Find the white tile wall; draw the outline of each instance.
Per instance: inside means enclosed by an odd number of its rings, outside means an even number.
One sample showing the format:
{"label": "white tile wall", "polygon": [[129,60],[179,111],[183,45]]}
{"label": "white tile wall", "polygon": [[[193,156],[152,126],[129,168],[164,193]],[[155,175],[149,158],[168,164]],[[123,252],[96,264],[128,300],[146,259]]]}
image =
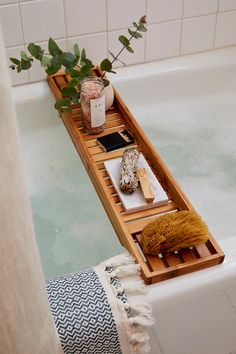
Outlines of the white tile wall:
{"label": "white tile wall", "polygon": [[223,47],[225,46],[236,45],[236,11],[231,11],[233,12],[228,12],[220,13],[218,16],[216,31],[215,42],[215,48]]}
{"label": "white tile wall", "polygon": [[149,0],[147,3],[147,12],[148,22],[152,24],[153,23],[161,22],[178,19],[182,18],[183,0]]}
{"label": "white tile wall", "polygon": [[[8,56],[18,56],[21,50],[31,42],[39,42],[43,47],[50,36],[57,40],[61,47],[65,50],[72,49],[74,43],[79,43],[80,47],[85,47],[88,55],[97,64],[108,55],[108,49],[116,53],[120,46],[118,35],[127,33],[127,27],[131,26],[133,21],[137,21],[143,14],[147,14],[148,24],[148,31],[142,40],[134,40],[132,46],[135,51],[134,55],[124,51],[121,58],[128,65],[148,61],[157,60],[214,49],[226,46],[236,45],[236,0],[98,0],[0,0],[0,18]],[[18,74],[11,72],[12,84],[20,84],[28,82],[41,80],[45,78],[43,70],[37,62],[29,71]]]}
{"label": "white tile wall", "polygon": [[215,13],[217,12],[218,4],[218,0],[185,0],[184,7],[184,17],[189,17],[198,16],[202,15]]}
{"label": "white tile wall", "polygon": [[185,19],[183,22],[182,36],[182,40],[181,53],[186,54],[204,51],[209,50],[213,47],[214,35],[216,19],[216,15],[208,15],[210,16],[205,16],[193,18]]}
{"label": "white tile wall", "polygon": [[126,28],[131,25],[133,21],[140,18],[141,16],[145,14],[146,6],[146,0],[107,0],[107,17],[108,31],[113,30]]}
{"label": "white tile wall", "polygon": [[[68,36],[76,36],[84,34],[94,33],[99,32],[106,31],[106,0],[99,0],[99,6],[96,5],[94,0],[65,0],[65,10],[67,33]],[[97,16],[93,16],[95,11],[96,15]]]}
{"label": "white tile wall", "polygon": [[236,0],[220,0],[220,3],[219,10],[222,11],[236,10]]}
{"label": "white tile wall", "polygon": [[181,21],[171,21],[166,23],[156,24],[148,26],[147,38],[146,47],[146,60],[150,61],[155,60],[177,56],[179,55],[180,44],[181,26]]}
{"label": "white tile wall", "polygon": [[20,7],[23,28],[24,38],[26,42],[42,41],[47,40],[50,36],[56,39],[65,37],[65,28],[64,13],[63,0],[37,0],[35,1],[21,2]]}
{"label": "white tile wall", "polygon": [[23,35],[22,33],[20,15],[19,8],[17,4],[12,4],[8,6],[1,6],[0,9],[0,16],[2,27],[5,43],[7,47],[20,45],[24,43],[23,39]]}

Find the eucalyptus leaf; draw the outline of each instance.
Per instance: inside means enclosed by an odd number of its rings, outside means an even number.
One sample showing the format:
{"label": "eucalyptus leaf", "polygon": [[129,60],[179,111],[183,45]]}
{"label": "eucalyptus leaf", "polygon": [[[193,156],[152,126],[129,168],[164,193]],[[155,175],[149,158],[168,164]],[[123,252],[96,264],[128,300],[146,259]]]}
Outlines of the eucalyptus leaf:
{"label": "eucalyptus leaf", "polygon": [[30,68],[31,67],[31,63],[30,60],[23,60],[22,58],[21,63],[21,68],[22,70],[26,70]]}
{"label": "eucalyptus leaf", "polygon": [[136,33],[136,38],[142,38],[143,36],[141,33],[137,32]]}
{"label": "eucalyptus leaf", "polygon": [[33,44],[35,43],[30,43],[27,48],[30,54],[35,58],[39,60],[43,60],[42,59],[44,53],[44,50],[38,45]]}
{"label": "eucalyptus leaf", "polygon": [[26,53],[23,51],[21,51],[20,54],[21,58],[26,61],[28,61],[28,57]]}
{"label": "eucalyptus leaf", "polygon": [[111,72],[112,70],[112,64],[110,60],[106,58],[107,59],[105,59],[100,63],[100,67],[102,71],[104,71]]}
{"label": "eucalyptus leaf", "polygon": [[62,96],[65,97],[74,97],[76,96],[77,98],[78,94],[75,88],[71,87],[66,86],[68,87],[63,88],[61,92]]}
{"label": "eucalyptus leaf", "polygon": [[67,112],[71,112],[70,102],[69,100],[64,98],[65,99],[60,99],[56,101],[54,106],[55,108],[56,109],[60,111]]}
{"label": "eucalyptus leaf", "polygon": [[17,73],[20,73],[22,71],[21,66],[21,64],[20,64],[18,65],[17,66]]}
{"label": "eucalyptus leaf", "polygon": [[8,59],[12,60],[10,61],[16,65],[20,64],[20,60],[19,60],[16,58],[11,57]]}
{"label": "eucalyptus leaf", "polygon": [[41,61],[42,66],[46,67],[46,66],[50,65],[51,61],[49,60],[51,59],[46,56],[42,56]]}
{"label": "eucalyptus leaf", "polygon": [[140,22],[138,29],[140,32],[146,32],[147,30],[147,28],[141,23]]}
{"label": "eucalyptus leaf", "polygon": [[74,104],[79,104],[80,102],[78,94],[77,96],[74,96],[71,101],[73,105]]}
{"label": "eucalyptus leaf", "polygon": [[136,22],[132,22],[133,26],[133,27],[138,28],[139,26]]}
{"label": "eucalyptus leaf", "polygon": [[61,68],[62,63],[61,58],[61,56],[57,55],[56,56],[51,58],[50,60],[50,64],[48,66],[47,65],[45,69],[48,75],[52,75],[58,72]]}
{"label": "eucalyptus leaf", "polygon": [[90,76],[91,74],[91,66],[88,64],[86,64],[82,66],[80,70],[79,75],[80,80],[81,80],[87,76]]}
{"label": "eucalyptus leaf", "polygon": [[57,43],[50,37],[48,43],[48,47],[49,53],[53,56],[57,55],[58,54],[62,54],[62,50],[58,47]]}
{"label": "eucalyptus leaf", "polygon": [[119,41],[125,46],[129,45],[129,41],[128,38],[122,35],[120,36],[119,37]]}
{"label": "eucalyptus leaf", "polygon": [[71,69],[69,72],[70,76],[73,78],[78,78],[79,76],[79,71],[75,69]]}
{"label": "eucalyptus leaf", "polygon": [[62,63],[65,67],[67,72],[68,72],[69,74],[70,70],[72,70],[75,65],[77,61],[77,59],[75,55],[69,52],[63,52],[61,56]]}
{"label": "eucalyptus leaf", "polygon": [[80,50],[78,44],[75,44],[73,47],[74,54],[78,57],[80,57]]}
{"label": "eucalyptus leaf", "polygon": [[108,50],[109,54],[111,55],[114,60],[114,61],[118,61],[119,62],[123,65],[125,66],[126,65],[122,60],[117,57],[115,57],[115,56],[112,52]]}
{"label": "eucalyptus leaf", "polygon": [[137,39],[142,37],[142,35],[135,31],[133,31],[130,29],[128,29],[129,34],[135,38]]}
{"label": "eucalyptus leaf", "polygon": [[78,83],[78,79],[76,78],[74,78],[70,80],[67,87],[73,87],[77,85]]}
{"label": "eucalyptus leaf", "polygon": [[124,47],[131,53],[134,53],[134,51],[131,47],[127,45],[127,46]]}
{"label": "eucalyptus leaf", "polygon": [[81,52],[81,60],[80,61],[81,65],[85,64],[86,58],[86,52],[84,48],[83,48]]}

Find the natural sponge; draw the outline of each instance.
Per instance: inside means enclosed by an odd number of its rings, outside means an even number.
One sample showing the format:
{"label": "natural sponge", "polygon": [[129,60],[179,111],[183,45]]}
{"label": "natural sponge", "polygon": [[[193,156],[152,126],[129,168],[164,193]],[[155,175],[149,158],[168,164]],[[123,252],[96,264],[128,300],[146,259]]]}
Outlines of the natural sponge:
{"label": "natural sponge", "polygon": [[198,245],[204,243],[208,240],[208,233],[209,233],[207,225],[203,222],[199,215],[194,211],[178,211],[180,212],[170,213],[159,217],[154,221],[145,226],[142,232],[141,242],[141,246],[144,253],[152,255],[156,255],[160,253],[174,252],[180,249]]}

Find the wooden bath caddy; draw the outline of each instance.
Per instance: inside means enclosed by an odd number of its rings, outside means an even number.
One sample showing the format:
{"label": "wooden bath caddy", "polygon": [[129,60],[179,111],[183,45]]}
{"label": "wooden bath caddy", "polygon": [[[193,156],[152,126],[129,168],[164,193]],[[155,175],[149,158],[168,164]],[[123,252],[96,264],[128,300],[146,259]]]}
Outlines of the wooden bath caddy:
{"label": "wooden bath caddy", "polygon": [[[223,262],[224,258],[224,254],[211,234],[207,243],[191,248],[184,249],[178,252],[156,256],[147,256],[142,253],[139,243],[142,229],[148,223],[160,215],[169,212],[176,212],[180,210],[193,210],[192,206],[151,144],[139,125],[134,118],[117,92],[115,90],[115,99],[113,107],[106,114],[106,124],[104,133],[96,135],[91,135],[83,131],[82,126],[82,114],[80,106],[74,106],[71,113],[62,113],[62,119],[75,146],[106,211],[121,243],[135,258],[137,262],[141,265],[141,272],[144,279],[147,284],[154,283],[209,267]],[[124,149],[120,149],[109,153],[105,153],[96,141],[97,137],[113,132],[125,129],[130,130],[135,139],[133,146],[136,146],[143,154],[163,188],[167,193],[169,200],[167,205],[156,207],[146,210],[137,212],[127,215],[125,213],[115,189],[104,166],[104,161],[117,157],[121,157]],[[61,91],[67,84],[70,78],[62,72],[47,78],[56,99],[61,98]],[[95,73],[100,77],[100,71],[96,68]]]}

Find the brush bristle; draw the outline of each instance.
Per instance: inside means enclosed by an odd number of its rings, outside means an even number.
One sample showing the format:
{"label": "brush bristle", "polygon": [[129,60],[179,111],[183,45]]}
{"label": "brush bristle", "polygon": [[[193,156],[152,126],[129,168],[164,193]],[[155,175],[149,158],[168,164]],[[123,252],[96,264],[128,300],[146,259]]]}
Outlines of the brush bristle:
{"label": "brush bristle", "polygon": [[200,216],[194,211],[182,211],[178,212],[172,213],[161,216],[154,221],[145,226],[142,232],[141,245],[143,252],[147,254],[154,255],[161,253],[173,252],[181,249],[190,247],[205,243],[208,239],[208,235],[209,231],[207,225],[202,220]]}

